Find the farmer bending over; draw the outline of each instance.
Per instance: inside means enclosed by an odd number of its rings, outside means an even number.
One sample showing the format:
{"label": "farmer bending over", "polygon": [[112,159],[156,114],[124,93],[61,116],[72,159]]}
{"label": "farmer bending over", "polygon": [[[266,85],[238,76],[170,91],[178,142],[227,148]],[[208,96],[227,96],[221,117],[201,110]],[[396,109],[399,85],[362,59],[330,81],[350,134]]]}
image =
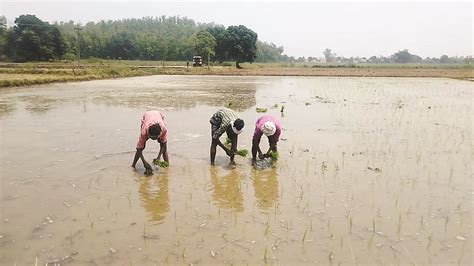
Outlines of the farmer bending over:
{"label": "farmer bending over", "polygon": [[[257,120],[253,137],[252,146],[252,161],[255,165],[257,152],[259,158],[262,159],[269,157],[271,152],[277,152],[277,142],[279,141],[279,137],[281,133],[281,125],[279,121],[275,118],[269,115],[263,115]],[[263,134],[268,137],[269,145],[269,149],[266,154],[262,154],[262,152],[259,146],[261,138]]]}
{"label": "farmer bending over", "polygon": [[160,161],[162,154],[165,162],[169,163],[167,148],[167,138],[166,140],[167,131],[166,126],[164,122],[164,116],[160,112],[156,111],[148,111],[144,113],[141,122],[141,126],[140,135],[136,147],[136,151],[134,159],[132,165],[134,168],[140,157],[145,168],[145,174],[152,174],[153,172],[151,165],[146,161],[143,155],[143,151],[145,148],[145,144],[148,139],[157,140],[160,145],[160,149],[158,155],[156,159]]}
{"label": "farmer bending over", "polygon": [[[244,125],[244,121],[238,117],[236,112],[228,108],[221,108],[212,116],[210,120],[211,126],[211,131],[212,141],[210,151],[210,155],[211,165],[215,165],[216,147],[219,146],[223,149],[230,158],[230,163],[235,165],[234,158],[235,154],[237,150],[237,144],[238,136],[243,130]],[[227,148],[224,144],[222,144],[219,138],[225,131],[231,142],[231,149]]]}

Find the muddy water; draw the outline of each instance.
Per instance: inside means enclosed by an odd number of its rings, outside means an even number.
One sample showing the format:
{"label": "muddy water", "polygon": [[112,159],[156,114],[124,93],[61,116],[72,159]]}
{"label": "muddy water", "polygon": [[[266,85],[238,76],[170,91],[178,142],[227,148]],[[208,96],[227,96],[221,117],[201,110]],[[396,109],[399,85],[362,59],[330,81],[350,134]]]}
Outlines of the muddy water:
{"label": "muddy water", "polygon": [[[9,89],[2,89],[0,96],[1,177],[0,264],[31,265],[35,263],[88,264],[257,264],[426,264],[431,263],[472,264],[472,140],[472,82],[444,79],[236,77],[157,76]],[[218,107],[229,104],[238,111],[248,124],[239,138],[239,147],[250,149],[253,125],[257,117],[256,107],[268,108],[268,113],[280,118],[283,125],[282,139],[279,143],[280,159],[274,166],[251,168],[248,158],[237,158],[237,167],[230,167],[224,153],[219,149],[215,167],[209,167],[209,118]],[[166,116],[171,166],[146,178],[141,162],[136,171],[130,167],[143,111],[156,108],[163,110]],[[158,144],[148,141],[145,156],[150,162],[158,152]],[[268,144],[262,139],[263,150]]]}

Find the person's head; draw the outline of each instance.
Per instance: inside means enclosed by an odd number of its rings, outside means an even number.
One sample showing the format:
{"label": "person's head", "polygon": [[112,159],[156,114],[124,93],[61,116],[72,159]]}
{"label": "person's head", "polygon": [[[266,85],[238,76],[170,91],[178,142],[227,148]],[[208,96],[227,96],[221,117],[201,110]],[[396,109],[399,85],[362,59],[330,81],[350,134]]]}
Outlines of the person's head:
{"label": "person's head", "polygon": [[157,122],[157,124],[151,125],[148,129],[148,137],[153,140],[157,140],[160,136],[162,131],[160,126]]}
{"label": "person's head", "polygon": [[233,132],[238,135],[239,134],[243,131],[244,125],[244,121],[241,119],[239,118],[234,121],[233,121],[231,125],[232,127]]}
{"label": "person's head", "polygon": [[274,123],[269,121],[267,121],[262,125],[260,129],[267,137],[270,136],[274,135],[276,131],[276,127]]}

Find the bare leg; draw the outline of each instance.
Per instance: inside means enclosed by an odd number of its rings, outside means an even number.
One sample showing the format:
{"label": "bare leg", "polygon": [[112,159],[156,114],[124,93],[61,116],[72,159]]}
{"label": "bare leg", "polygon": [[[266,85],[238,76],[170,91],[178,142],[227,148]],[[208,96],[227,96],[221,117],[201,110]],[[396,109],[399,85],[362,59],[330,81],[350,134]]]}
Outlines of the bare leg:
{"label": "bare leg", "polygon": [[214,139],[212,139],[212,141],[210,149],[210,157],[211,165],[215,165],[216,149],[217,145],[217,141]]}

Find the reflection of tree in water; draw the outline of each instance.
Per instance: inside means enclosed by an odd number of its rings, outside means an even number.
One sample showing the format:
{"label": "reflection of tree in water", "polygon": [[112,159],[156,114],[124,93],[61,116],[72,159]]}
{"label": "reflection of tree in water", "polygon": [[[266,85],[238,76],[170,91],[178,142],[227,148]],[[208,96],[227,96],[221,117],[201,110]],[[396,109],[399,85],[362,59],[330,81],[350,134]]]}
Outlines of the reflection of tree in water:
{"label": "reflection of tree in water", "polygon": [[150,221],[160,221],[164,219],[169,208],[168,181],[168,177],[165,175],[157,177],[146,177],[142,178],[139,182],[139,188],[138,190],[140,199],[145,210],[149,213],[150,217]]}
{"label": "reflection of tree in water", "polygon": [[228,106],[237,111],[243,111],[254,106],[256,102],[255,94],[256,90],[256,84],[251,82],[243,83],[218,83],[207,82],[205,83],[191,83],[173,87],[167,86],[148,88],[136,88],[128,90],[124,90],[108,91],[106,94],[95,96],[94,100],[101,103],[105,103],[111,105],[124,105],[132,107],[140,107],[147,106],[151,107],[168,108],[186,109],[194,107],[198,105],[221,106]]}
{"label": "reflection of tree in water", "polygon": [[216,205],[221,208],[229,209],[235,212],[243,212],[243,198],[240,187],[240,181],[241,177],[238,171],[232,169],[227,175],[219,176],[216,168],[212,166],[210,170],[211,176],[211,181],[213,188],[213,198]]}
{"label": "reflection of tree in water", "polygon": [[278,193],[278,182],[277,178],[278,174],[275,167],[271,167],[264,170],[252,170],[253,178],[253,182],[255,193],[259,208],[262,210],[268,210],[273,207],[279,196]]}

